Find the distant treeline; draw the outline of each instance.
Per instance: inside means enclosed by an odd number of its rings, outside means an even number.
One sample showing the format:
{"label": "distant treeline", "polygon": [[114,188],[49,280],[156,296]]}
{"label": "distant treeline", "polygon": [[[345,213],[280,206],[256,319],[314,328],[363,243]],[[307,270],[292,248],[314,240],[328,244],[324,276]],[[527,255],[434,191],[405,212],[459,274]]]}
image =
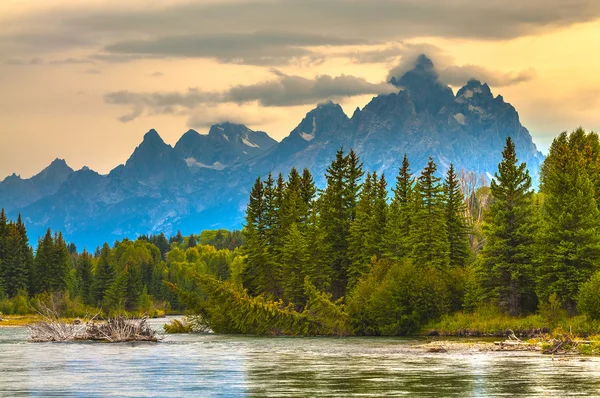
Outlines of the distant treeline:
{"label": "distant treeline", "polygon": [[362,163],[352,150],[347,154],[339,150],[326,173],[327,188],[318,190],[309,171],[292,169],[286,180],[282,175],[256,180],[250,194],[245,223],[241,283],[220,282],[202,275],[196,277],[202,293],[180,290],[209,326],[218,331],[252,333],[395,335],[414,333],[428,322],[449,314],[474,311],[483,306],[494,307],[511,316],[529,315],[543,308],[600,318],[600,273],[600,211],[600,144],[597,135],[579,129],[571,134],[564,133],[555,139],[541,170],[541,188],[534,193],[526,165],[518,161],[514,143],[508,138],[496,173],[489,186],[483,186],[475,174],[455,171],[452,164],[441,178],[432,159],[415,178],[406,155],[389,196],[386,176],[375,171],[365,173]]}
{"label": "distant treeline", "polygon": [[26,229],[20,215],[15,223],[7,219],[4,210],[0,210],[0,311],[6,314],[17,313],[31,313],[39,302],[52,306],[64,316],[75,316],[92,315],[101,310],[106,314],[125,311],[136,313],[160,314],[167,310],[183,311],[185,307],[178,301],[178,296],[167,286],[167,282],[194,289],[193,273],[202,273],[228,280],[236,268],[242,268],[238,247],[244,242],[241,232],[224,230],[204,231],[198,235],[183,236],[180,232],[168,239],[163,234],[138,237],[136,241],[125,240],[113,242],[112,248],[107,242],[92,254],[85,249],[79,253],[74,243],[67,244],[61,232],[53,234],[49,229],[44,237],[39,239],[35,252],[29,244]]}

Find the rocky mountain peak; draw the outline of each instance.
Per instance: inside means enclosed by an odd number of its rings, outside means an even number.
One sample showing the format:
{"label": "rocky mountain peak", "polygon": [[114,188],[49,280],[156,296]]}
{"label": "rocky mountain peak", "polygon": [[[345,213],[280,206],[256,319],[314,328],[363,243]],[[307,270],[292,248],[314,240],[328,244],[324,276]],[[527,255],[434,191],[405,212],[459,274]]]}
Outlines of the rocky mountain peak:
{"label": "rocky mountain peak", "polygon": [[417,59],[413,68],[405,73],[398,79],[393,76],[389,83],[408,92],[415,107],[416,113],[427,112],[433,115],[437,114],[441,108],[446,107],[452,104],[454,100],[454,95],[451,88],[439,82],[438,76],[433,63],[429,58],[422,54]]}

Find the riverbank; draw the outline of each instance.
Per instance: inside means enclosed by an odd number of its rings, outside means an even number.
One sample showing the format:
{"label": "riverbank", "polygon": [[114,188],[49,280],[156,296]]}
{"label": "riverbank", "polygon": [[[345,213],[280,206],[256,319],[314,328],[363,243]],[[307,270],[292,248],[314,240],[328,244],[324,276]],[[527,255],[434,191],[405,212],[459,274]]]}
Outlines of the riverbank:
{"label": "riverbank", "polygon": [[22,327],[30,325],[42,321],[42,317],[39,315],[35,315],[2,315],[0,322],[0,328],[5,327]]}

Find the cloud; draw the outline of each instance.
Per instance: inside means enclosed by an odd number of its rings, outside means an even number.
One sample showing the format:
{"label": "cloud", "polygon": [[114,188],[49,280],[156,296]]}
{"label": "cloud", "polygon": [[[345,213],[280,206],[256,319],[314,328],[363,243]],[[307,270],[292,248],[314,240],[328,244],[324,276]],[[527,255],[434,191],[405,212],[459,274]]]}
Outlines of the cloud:
{"label": "cloud", "polygon": [[101,74],[102,72],[102,71],[98,69],[91,68],[86,70],[85,69],[84,73],[89,74]]}
{"label": "cloud", "polygon": [[[396,0],[373,0],[367,1],[345,0],[259,0],[156,2],[130,1],[125,7],[115,0],[91,5],[86,2],[11,16],[0,36],[0,52],[10,57],[27,52],[31,54],[77,48],[92,49],[107,61],[124,62],[141,58],[172,57],[207,57],[226,62],[266,65],[284,64],[291,59],[314,56],[310,46],[334,46],[375,42],[391,42],[418,37],[435,37],[504,40],[538,33],[598,19],[600,15],[600,2],[589,0]],[[380,50],[356,56],[366,62],[375,62],[393,57],[392,50]]]}
{"label": "cloud", "polygon": [[164,73],[160,72],[161,71],[157,71],[153,73],[149,76],[154,77],[160,77],[164,76]]}
{"label": "cloud", "polygon": [[474,78],[487,83],[491,86],[499,87],[512,85],[532,80],[536,75],[536,71],[532,68],[516,72],[505,72],[493,71],[477,65],[451,65],[439,70],[439,79],[444,83],[455,86],[463,86],[469,79]]}
{"label": "cloud", "polygon": [[190,87],[186,92],[171,92],[137,93],[126,91],[111,92],[105,95],[105,102],[118,105],[129,105],[132,111],[119,119],[124,122],[132,120],[140,116],[146,111],[150,114],[169,114],[184,113],[202,106],[211,106],[228,103],[241,105],[251,103],[256,103],[264,107],[282,107],[311,104],[330,99],[337,100],[348,97],[371,94],[389,93],[398,90],[385,82],[377,83],[370,83],[363,78],[346,75],[335,76],[321,75],[311,79],[299,76],[290,76],[276,70],[271,70],[276,79],[249,85],[237,85],[223,91],[205,91]]}
{"label": "cloud", "polygon": [[188,57],[215,58],[223,62],[244,64],[267,65],[284,64],[293,59],[317,55],[304,47],[332,45],[363,44],[368,43],[363,39],[347,39],[313,34],[281,32],[268,32],[262,31],[249,33],[195,34],[162,37],[146,40],[138,40],[122,41],[106,46],[105,50],[107,54],[160,57]]}
{"label": "cloud", "polygon": [[193,111],[188,118],[187,125],[190,128],[198,129],[210,127],[214,124],[228,122],[247,125],[247,126],[268,124],[280,119],[282,115],[276,112],[263,109],[257,109],[251,110],[246,107],[242,107],[231,104],[223,104],[216,106],[203,107]]}
{"label": "cloud", "polygon": [[413,68],[418,57],[424,53],[431,59],[434,65],[434,69],[438,76],[439,81],[444,84],[455,86],[462,86],[471,79],[476,79],[495,87],[509,86],[529,81],[535,78],[536,74],[535,69],[531,68],[525,70],[504,72],[489,69],[481,66],[468,64],[466,65],[456,65],[453,58],[447,55],[444,51],[437,47],[425,44],[419,44],[405,49],[404,54],[401,58],[400,63],[390,70],[387,78],[388,82],[393,76],[397,79],[404,75],[407,71]]}

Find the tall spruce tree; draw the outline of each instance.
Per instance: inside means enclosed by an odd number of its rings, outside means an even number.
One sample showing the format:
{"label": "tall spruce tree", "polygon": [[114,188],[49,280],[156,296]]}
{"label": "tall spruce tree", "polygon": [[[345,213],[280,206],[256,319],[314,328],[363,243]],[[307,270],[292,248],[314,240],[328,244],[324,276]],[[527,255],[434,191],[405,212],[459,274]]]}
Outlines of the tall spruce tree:
{"label": "tall spruce tree", "polygon": [[553,141],[541,172],[541,189],[545,197],[542,216],[542,232],[540,236],[540,265],[538,271],[538,293],[541,300],[546,301],[551,294],[556,293],[567,310],[574,314],[576,306],[576,296],[582,283],[589,279],[594,272],[600,268],[600,214],[596,200],[593,180],[597,178],[594,168],[597,161],[591,158],[594,141],[598,142],[595,134],[587,135],[580,129],[569,136],[563,133]]}
{"label": "tall spruce tree", "polygon": [[405,153],[402,164],[396,179],[396,184],[393,190],[394,196],[390,205],[387,220],[386,218],[385,238],[386,256],[392,259],[399,260],[408,256],[411,252],[410,234],[411,218],[411,204],[413,192],[414,181],[411,174],[409,162]]}
{"label": "tall spruce tree", "polygon": [[319,201],[320,225],[322,229],[323,239],[326,245],[324,249],[324,258],[330,268],[332,277],[331,292],[336,299],[345,294],[348,278],[348,268],[350,264],[348,253],[348,239],[350,226],[356,215],[356,206],[361,185],[360,181],[363,175],[362,164],[353,150],[345,157],[342,148],[336,152],[336,156],[326,171],[327,186]]}
{"label": "tall spruce tree", "polygon": [[94,303],[92,291],[93,275],[93,268],[92,257],[85,248],[77,258],[76,267],[76,273],[79,289],[79,294],[81,297],[84,304],[90,305]]}
{"label": "tall spruce tree", "polygon": [[282,256],[283,292],[283,297],[286,301],[294,304],[298,311],[304,306],[306,300],[304,293],[304,279],[307,274],[307,268],[310,260],[308,246],[304,237],[294,222],[289,228],[283,243]]}
{"label": "tall spruce tree", "polygon": [[494,300],[511,315],[519,315],[534,310],[536,306],[534,278],[534,268],[536,221],[531,180],[525,163],[519,164],[512,139],[508,136],[501,160],[490,187],[493,199],[484,228],[486,243],[482,251],[482,285],[488,296]]}
{"label": "tall spruce tree", "polygon": [[5,293],[10,297],[16,296],[19,291],[27,291],[29,287],[29,248],[17,225],[10,223],[8,226],[8,235],[6,241],[6,246],[4,258],[2,262],[2,278],[5,284],[4,289]]}
{"label": "tall spruce tree", "polygon": [[449,245],[449,256],[450,266],[457,267],[464,267],[469,257],[469,228],[465,217],[466,211],[466,207],[463,193],[461,190],[457,176],[455,172],[453,164],[451,164],[446,174],[445,185],[445,190],[446,204],[445,213],[446,223]]}
{"label": "tall spruce tree", "polygon": [[112,256],[111,249],[108,243],[104,243],[101,250],[96,264],[96,268],[94,273],[93,290],[93,294],[96,304],[101,305],[105,299],[106,293],[116,279],[117,271]]}
{"label": "tall spruce tree", "polygon": [[436,176],[437,167],[433,159],[429,158],[428,164],[423,170],[416,183],[413,204],[413,215],[410,236],[412,248],[412,257],[417,264],[443,269],[449,265],[449,246],[445,216],[444,188],[440,182],[440,178]]}
{"label": "tall spruce tree", "polygon": [[53,282],[53,263],[55,259],[55,243],[50,229],[49,228],[43,238],[38,240],[38,244],[34,263],[33,288],[34,293],[39,293],[52,290]]}
{"label": "tall spruce tree", "polygon": [[372,174],[368,172],[362,187],[357,205],[354,221],[350,224],[348,242],[348,252],[349,260],[347,290],[351,290],[355,285],[359,278],[367,272],[371,254],[367,247],[368,235],[372,226],[373,210],[374,198],[376,194],[377,178],[376,172]]}
{"label": "tall spruce tree", "polygon": [[4,263],[6,255],[6,242],[8,238],[8,227],[7,218],[3,207],[0,211],[0,298],[5,292],[5,283],[3,278],[4,268]]}

